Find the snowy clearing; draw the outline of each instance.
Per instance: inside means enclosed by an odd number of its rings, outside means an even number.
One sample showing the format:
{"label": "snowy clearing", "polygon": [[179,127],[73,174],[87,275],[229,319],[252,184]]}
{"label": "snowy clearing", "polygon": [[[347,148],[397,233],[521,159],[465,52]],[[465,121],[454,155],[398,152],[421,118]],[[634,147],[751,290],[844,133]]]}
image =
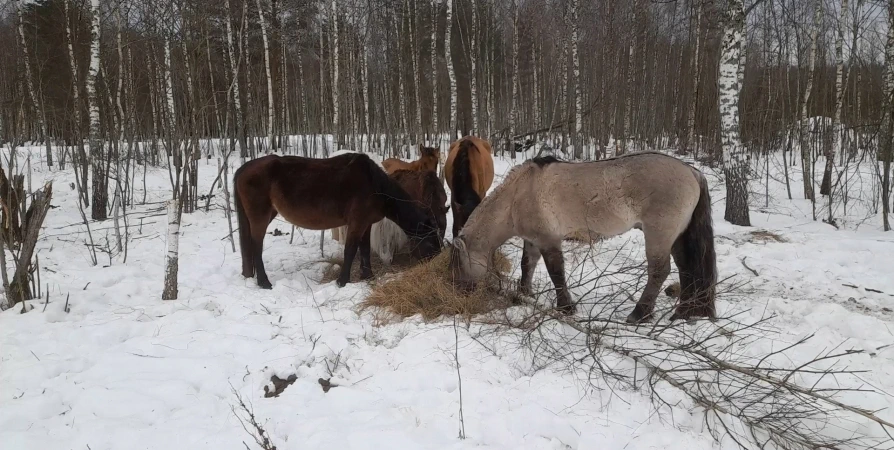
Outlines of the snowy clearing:
{"label": "snowy clearing", "polygon": [[[678,407],[657,409],[643,391],[618,389],[563,367],[537,367],[511,334],[480,340],[487,325],[457,326],[447,320],[426,324],[417,318],[378,327],[371,313],[358,314],[356,308],[366,291],[366,284],[354,282],[339,290],[334,283],[318,284],[323,268],[318,231],[297,229],[291,237],[291,225],[279,218],[269,227],[263,257],[274,289],[266,292],[241,276],[240,256],[231,249],[222,193],[216,187],[211,209],[183,215],[181,226],[179,301],[161,301],[167,226],[163,207],[171,192],[167,169],[148,169],[146,203],[128,211],[129,248],[126,259],[99,254],[99,265],[92,268],[71,171],[49,171],[34,159],[34,187],[52,179],[55,196],[38,246],[43,287],[50,299],[29,301],[27,314],[19,307],[0,313],[0,442],[9,449],[234,449],[257,448],[234,412],[239,393],[279,449],[643,449],[666,448],[694,449],[737,448],[733,441],[716,442],[706,430],[703,411],[667,385],[662,390]],[[792,178],[793,202],[786,198],[777,159],[770,161],[769,207],[764,207],[764,181],[753,181],[751,228],[734,227],[723,221],[723,183],[712,177],[712,195],[720,276],[737,291],[718,300],[719,315],[741,312],[741,323],[775,315],[767,324],[780,331],[749,343],[747,354],[762,356],[811,334],[816,334],[801,350],[805,361],[836,347],[866,351],[841,360],[852,370],[867,370],[843,384],[862,382],[881,393],[850,392],[840,400],[872,411],[890,406],[894,382],[894,236],[880,231],[880,220],[866,211],[859,194],[838,228],[811,219],[810,204],[800,199],[800,179]],[[597,245],[607,250],[624,248],[635,261],[642,261],[641,233],[635,230]],[[217,173],[216,160],[199,162],[199,194],[207,194]],[[298,379],[277,398],[263,397],[272,375],[286,378],[294,373]],[[876,436],[880,430],[868,420],[836,423],[842,435],[854,432]],[[110,221],[90,224],[94,242],[101,247],[114,238]],[[460,396],[455,357],[459,358],[466,439],[458,439]],[[497,184],[513,165],[510,160],[496,159]],[[324,247],[326,255],[342,253],[327,231]],[[324,393],[319,380],[327,379],[336,386]],[[894,411],[884,410],[878,416],[894,422]],[[673,300],[661,295],[658,306],[669,307]],[[38,159],[42,148],[31,148],[31,154]],[[537,277],[547,279],[541,263]],[[588,291],[578,287],[576,299]]]}

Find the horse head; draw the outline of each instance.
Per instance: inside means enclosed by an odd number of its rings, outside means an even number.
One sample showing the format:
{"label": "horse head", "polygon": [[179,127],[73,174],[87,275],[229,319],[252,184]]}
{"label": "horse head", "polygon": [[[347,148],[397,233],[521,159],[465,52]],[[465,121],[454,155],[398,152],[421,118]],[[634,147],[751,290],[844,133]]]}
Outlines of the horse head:
{"label": "horse head", "polygon": [[486,259],[477,254],[474,250],[470,251],[469,247],[461,235],[453,240],[449,268],[453,285],[457,288],[465,292],[474,289],[477,284],[486,274],[488,265]]}

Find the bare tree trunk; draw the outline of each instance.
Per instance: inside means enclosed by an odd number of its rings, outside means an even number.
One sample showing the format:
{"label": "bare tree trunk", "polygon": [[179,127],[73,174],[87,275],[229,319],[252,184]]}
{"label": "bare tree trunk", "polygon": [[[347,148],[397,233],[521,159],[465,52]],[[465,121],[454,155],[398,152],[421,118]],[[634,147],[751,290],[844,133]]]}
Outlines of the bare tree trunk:
{"label": "bare tree trunk", "polygon": [[256,0],[263,42],[267,87],[267,98],[268,102],[267,115],[267,132],[268,136],[267,151],[268,153],[274,149],[274,100],[273,79],[271,69],[271,62],[266,21],[265,19],[261,0]]}
{"label": "bare tree trunk", "polygon": [[240,156],[244,158],[248,156],[247,143],[240,97],[239,82],[239,63],[236,58],[234,39],[234,35],[232,27],[232,18],[230,0],[225,0],[226,12],[227,47],[232,77],[230,87],[232,91],[236,133],[240,148]]}
{"label": "bare tree trunk", "polygon": [[87,82],[88,98],[88,108],[90,112],[90,158],[92,162],[93,180],[92,179],[93,197],[91,216],[94,220],[105,220],[107,216],[107,204],[108,200],[107,179],[104,167],[104,146],[102,138],[97,80],[100,70],[100,13],[99,0],[91,0],[92,21],[91,55]]}
{"label": "bare tree trunk", "polygon": [[339,88],[339,55],[340,57],[339,48],[338,11],[337,0],[331,0],[331,15],[332,37],[331,56],[333,68],[333,72],[331,89],[333,109],[333,129],[335,150],[338,150],[340,141],[340,114],[338,90]]}
{"label": "bare tree trunk", "polygon": [[451,133],[450,140],[455,138],[457,126],[457,91],[455,69],[452,54],[451,35],[452,37],[453,18],[452,14],[453,8],[453,0],[444,0],[446,5],[445,46],[445,61],[447,65],[450,88],[450,104],[449,108],[450,114],[450,122],[447,130]]}
{"label": "bare tree trunk", "polygon": [[574,99],[574,134],[572,138],[573,153],[576,158],[580,158],[583,153],[583,149],[581,132],[582,128],[582,111],[581,98],[580,75],[580,64],[578,52],[579,26],[579,0],[571,0],[569,19],[571,31],[571,36],[570,41]]}
{"label": "bare tree trunk", "polygon": [[698,107],[699,87],[699,78],[701,67],[699,63],[700,61],[702,42],[703,4],[703,0],[694,0],[696,4],[696,15],[695,48],[691,59],[692,81],[692,90],[690,94],[690,102],[687,114],[684,143],[683,148],[684,153],[688,153],[695,144],[695,114]]}
{"label": "bare tree trunk", "polygon": [[478,75],[477,66],[477,61],[479,56],[478,45],[478,5],[477,0],[470,0],[471,16],[471,29],[469,39],[470,44],[469,48],[470,74],[469,72],[471,97],[472,119],[472,129],[471,134],[476,134],[480,131],[479,116],[478,87],[477,82]]}
{"label": "bare tree trunk", "polygon": [[438,60],[436,48],[436,43],[438,22],[440,7],[438,0],[433,0],[432,5],[430,45],[431,71],[431,77],[430,82],[432,95],[431,132],[432,132],[431,145],[437,146],[437,138],[439,130],[439,122],[438,117],[439,111],[438,104],[439,100],[438,89]]}
{"label": "bare tree trunk", "polygon": [[7,294],[9,306],[13,306],[19,302],[33,298],[33,294],[29,286],[31,261],[38,239],[40,231],[49,209],[52,196],[52,183],[48,183],[42,190],[36,192],[25,216],[26,219],[22,225],[23,232],[21,248],[12,280]]}
{"label": "bare tree trunk", "polygon": [[418,60],[419,54],[417,32],[417,16],[416,12],[415,1],[411,2],[407,0],[409,45],[412,57],[411,62],[413,74],[412,78],[413,82],[413,86],[415,107],[415,142],[419,142],[419,136],[423,131],[422,116],[421,111],[422,107],[420,89],[421,86]]}
{"label": "bare tree trunk", "polygon": [[881,124],[880,143],[880,151],[882,155],[883,163],[882,186],[882,207],[883,229],[888,232],[892,228],[889,220],[890,208],[891,176],[891,164],[894,151],[892,139],[894,139],[894,0],[888,0],[888,26],[885,50],[884,85],[883,119]]}
{"label": "bare tree trunk", "polygon": [[70,68],[71,68],[73,99],[74,106],[73,107],[74,132],[76,140],[75,144],[77,157],[72,156],[73,161],[77,160],[75,166],[80,169],[80,184],[82,188],[78,195],[82,198],[84,206],[89,206],[89,198],[87,185],[88,181],[88,158],[84,147],[82,135],[82,124],[79,73],[73,47],[73,41],[70,22],[71,18],[69,13],[71,0],[64,0],[65,17],[66,25],[66,39]]}
{"label": "bare tree trunk", "polygon": [[512,64],[511,85],[512,92],[510,100],[509,115],[509,128],[506,140],[508,148],[514,160],[516,156],[515,147],[513,137],[515,134],[518,118],[518,93],[519,75],[518,71],[519,47],[519,15],[520,9],[519,0],[513,2],[514,15],[513,22]]}
{"label": "bare tree trunk", "polygon": [[799,136],[801,151],[802,168],[804,192],[805,198],[815,202],[814,185],[811,167],[812,165],[809,139],[808,106],[809,101],[813,87],[814,78],[818,48],[818,43],[820,23],[822,12],[822,0],[815,0],[814,21],[811,32],[811,38],[809,64],[807,80],[803,95],[800,113]]}
{"label": "bare tree trunk", "polygon": [[179,259],[179,241],[181,214],[180,201],[176,198],[168,201],[167,206],[168,230],[167,239],[166,266],[163,291],[162,296],[162,300],[174,300],[178,298],[178,281]]}
{"label": "bare tree trunk", "polygon": [[741,90],[740,63],[745,22],[743,0],[729,0],[723,40],[722,42],[718,85],[720,100],[721,132],[723,147],[724,172],[727,190],[725,220],[739,226],[750,226],[748,198],[748,160],[746,151],[739,138],[739,98]]}
{"label": "bare tree trunk", "polygon": [[820,189],[820,195],[829,195],[829,220],[831,220],[833,212],[832,175],[836,154],[841,142],[841,113],[844,96],[845,85],[844,78],[844,58],[843,51],[844,33],[848,18],[849,7],[848,0],[841,0],[841,8],[837,28],[838,32],[835,46],[836,64],[835,99],[835,103],[832,126],[832,137],[830,147],[826,153],[826,161],[824,174]]}
{"label": "bare tree trunk", "polygon": [[34,85],[33,76],[30,59],[30,53],[28,48],[25,34],[24,17],[21,1],[17,0],[13,0],[18,18],[18,32],[25,69],[25,77],[28,90],[28,94],[31,100],[38,128],[41,130],[43,140],[46,147],[46,153],[47,163],[49,167],[53,167],[53,161],[51,145],[48,126],[44,116],[44,110],[41,106],[41,102]]}

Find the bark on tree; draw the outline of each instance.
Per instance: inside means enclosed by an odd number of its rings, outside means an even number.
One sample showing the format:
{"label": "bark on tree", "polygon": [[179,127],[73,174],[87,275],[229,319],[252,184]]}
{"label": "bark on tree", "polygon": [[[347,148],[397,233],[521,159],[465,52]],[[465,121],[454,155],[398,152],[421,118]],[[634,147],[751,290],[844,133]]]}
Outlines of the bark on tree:
{"label": "bark on tree", "polygon": [[174,300],[178,298],[178,281],[179,259],[179,242],[181,211],[179,197],[168,201],[167,206],[168,229],[167,240],[167,249],[165,261],[165,271],[164,286],[162,296],[162,300]]}
{"label": "bark on tree", "polygon": [[18,0],[12,0],[17,13],[19,42],[22,50],[22,58],[24,62],[26,83],[29,97],[30,97],[37,125],[41,131],[43,140],[46,147],[46,153],[47,163],[49,167],[53,167],[53,159],[48,127],[41,104],[40,97],[35,89],[31,64],[30,52],[26,41],[24,17],[22,1]]}
{"label": "bark on tree", "polygon": [[729,0],[721,49],[719,76],[718,82],[724,169],[727,190],[725,220],[735,225],[750,226],[748,178],[748,157],[739,135],[739,99],[741,90],[740,67],[745,20],[743,0]]}
{"label": "bark on tree", "polygon": [[478,86],[478,80],[477,63],[480,53],[478,49],[478,7],[477,0],[470,0],[471,16],[471,29],[469,38],[470,70],[469,76],[470,80],[471,103],[472,115],[472,129],[470,134],[475,135],[480,130],[479,117]]}
{"label": "bark on tree", "polygon": [[453,0],[444,0],[446,5],[445,43],[445,61],[447,65],[450,90],[450,103],[449,107],[450,115],[450,120],[448,130],[451,134],[450,140],[455,138],[457,126],[457,94],[456,77],[454,63],[452,55],[452,39],[453,17],[452,13],[453,9]]}
{"label": "bark on tree", "polygon": [[240,97],[239,82],[239,63],[236,58],[233,27],[232,26],[232,14],[230,0],[225,0],[226,14],[227,47],[231,74],[230,88],[232,95],[235,120],[236,134],[240,147],[240,156],[244,158],[248,156],[247,143]]}
{"label": "bark on tree", "polygon": [[432,124],[431,129],[433,134],[431,145],[438,146],[437,137],[439,130],[439,120],[438,116],[439,112],[438,103],[439,99],[438,90],[438,60],[436,48],[437,29],[440,6],[437,0],[433,0],[432,5],[430,47],[431,71],[430,82],[432,97],[432,111],[431,120]]}
{"label": "bark on tree", "polygon": [[331,90],[333,109],[333,120],[332,124],[333,128],[335,150],[337,150],[340,143],[340,119],[339,96],[338,92],[339,84],[339,68],[340,64],[338,20],[338,9],[337,0],[332,0],[330,15],[332,35],[331,57],[332,71],[332,79]]}
{"label": "bark on tree", "polygon": [[572,143],[575,157],[581,157],[583,153],[582,138],[582,112],[581,97],[580,74],[580,64],[578,52],[579,20],[579,0],[571,0],[569,19],[570,23],[571,33],[570,43],[571,49],[572,75],[574,102],[574,134],[572,138]]}
{"label": "bark on tree", "polygon": [[818,48],[818,43],[820,24],[822,13],[822,0],[815,0],[814,7],[814,21],[812,26],[808,74],[806,85],[804,89],[800,111],[799,136],[799,141],[801,149],[801,153],[804,194],[805,198],[814,201],[815,199],[811,152],[810,146],[808,114],[808,105],[813,88]]}
{"label": "bark on tree", "polygon": [[89,143],[93,177],[92,182],[93,196],[91,216],[95,220],[105,220],[107,216],[107,204],[108,200],[107,183],[107,174],[105,168],[105,155],[101,124],[99,100],[97,89],[97,81],[100,71],[100,41],[101,37],[100,14],[100,0],[91,0],[91,11],[92,15],[91,28],[91,55],[87,82],[88,100],[88,109],[90,113],[90,132]]}
{"label": "bark on tree", "polygon": [[76,58],[74,53],[72,33],[71,29],[70,4],[73,0],[64,0],[64,5],[66,28],[66,41],[72,80],[72,90],[74,107],[72,109],[74,125],[74,133],[77,141],[75,145],[75,150],[77,157],[72,158],[76,161],[74,165],[80,169],[80,186],[79,195],[82,199],[84,206],[89,206],[89,198],[87,185],[88,181],[88,168],[89,164],[81,133],[83,124],[81,106],[79,72]]}
{"label": "bark on tree", "polygon": [[829,195],[829,219],[832,220],[833,204],[833,196],[831,192],[832,174],[837,151],[841,141],[841,111],[845,93],[843,44],[849,13],[848,0],[841,0],[841,8],[839,14],[839,21],[837,25],[837,37],[835,46],[836,68],[835,95],[835,103],[831,131],[832,135],[831,144],[826,153],[826,163],[823,178],[820,189],[820,195]]}
{"label": "bark on tree", "polygon": [[48,212],[52,196],[52,183],[50,182],[41,190],[35,193],[26,213],[23,225],[23,235],[21,248],[13,277],[7,294],[9,306],[13,306],[19,302],[34,298],[30,288],[30,282],[31,273],[30,266],[41,228]]}
{"label": "bark on tree", "polygon": [[274,116],[274,101],[273,78],[271,68],[270,47],[268,39],[267,27],[262,5],[261,0],[256,0],[263,43],[266,74],[267,90],[267,98],[268,102],[267,109],[267,130],[268,140],[266,149],[268,153],[274,149]]}
{"label": "bark on tree", "polygon": [[880,151],[883,163],[882,186],[882,207],[883,227],[884,231],[891,231],[891,225],[889,219],[891,194],[891,164],[894,157],[894,0],[888,0],[888,22],[887,37],[885,47],[885,64],[883,77],[884,89],[883,116],[880,133]]}

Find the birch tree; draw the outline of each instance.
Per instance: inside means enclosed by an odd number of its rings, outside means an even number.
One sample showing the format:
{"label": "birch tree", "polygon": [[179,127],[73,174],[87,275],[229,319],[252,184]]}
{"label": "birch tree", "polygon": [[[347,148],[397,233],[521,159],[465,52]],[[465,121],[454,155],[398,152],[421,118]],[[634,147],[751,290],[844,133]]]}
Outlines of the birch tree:
{"label": "birch tree", "polygon": [[519,46],[519,20],[520,0],[513,0],[513,7],[514,11],[513,26],[512,63],[512,76],[511,80],[512,90],[510,101],[509,114],[509,127],[508,134],[506,138],[507,144],[512,154],[513,159],[516,157],[513,139],[515,133],[515,129],[518,119],[518,94],[519,76],[518,72]]}
{"label": "birch tree", "polygon": [[799,136],[799,141],[801,149],[801,156],[803,180],[804,194],[805,198],[815,202],[813,173],[809,137],[808,106],[813,88],[818,46],[820,23],[822,16],[822,0],[814,0],[814,18],[811,31],[809,63],[807,79],[802,98],[800,111]]}
{"label": "birch tree", "polygon": [[90,117],[90,124],[89,143],[93,177],[92,181],[93,197],[91,212],[92,220],[105,220],[107,216],[107,203],[108,199],[107,186],[107,176],[104,163],[104,146],[102,135],[99,100],[97,89],[97,80],[100,70],[100,45],[101,33],[100,0],[91,0],[91,32],[90,63],[87,80],[88,106]]}
{"label": "birch tree", "polygon": [[685,128],[685,136],[683,148],[684,152],[690,152],[691,146],[695,145],[695,115],[698,105],[699,90],[700,60],[702,42],[703,0],[694,0],[696,11],[695,42],[695,47],[691,59],[691,71],[692,75],[691,86],[691,90]]}
{"label": "birch tree", "polygon": [[574,97],[574,135],[572,139],[575,157],[581,157],[583,151],[581,139],[582,123],[581,91],[580,82],[580,63],[578,54],[579,18],[579,0],[571,0],[571,9],[569,17],[571,32],[571,44],[572,78]]}
{"label": "birch tree", "polygon": [[891,174],[891,164],[894,157],[894,0],[888,0],[888,18],[885,48],[885,56],[883,80],[884,86],[884,99],[882,107],[882,119],[880,134],[880,151],[883,161],[882,188],[882,208],[883,228],[886,232],[891,230],[891,225],[889,220],[890,208]]}
{"label": "birch tree", "polygon": [[227,49],[231,75],[231,80],[228,92],[231,92],[232,97],[228,95],[228,99],[232,98],[237,138],[240,146],[240,156],[244,158],[248,155],[247,145],[243,120],[243,116],[240,97],[239,82],[239,63],[236,58],[232,17],[231,0],[225,0],[226,16]]}
{"label": "birch tree", "polygon": [[439,114],[438,102],[439,98],[438,93],[438,70],[436,44],[437,29],[440,5],[437,0],[433,0],[432,4],[430,46],[431,70],[431,81],[430,81],[432,97],[432,125],[431,129],[433,134],[431,145],[437,146],[437,137],[439,129],[438,122],[438,112]]}
{"label": "birch tree", "polygon": [[455,69],[452,54],[452,36],[453,18],[452,14],[453,8],[453,0],[444,0],[446,5],[446,19],[444,44],[445,48],[445,61],[447,65],[450,90],[450,105],[449,103],[450,119],[448,129],[451,133],[451,140],[455,138],[455,132],[457,125],[457,91]]}
{"label": "birch tree", "polygon": [[843,44],[849,13],[848,0],[841,0],[835,48],[836,65],[835,94],[835,103],[833,116],[831,144],[826,153],[826,163],[823,178],[820,189],[820,195],[829,195],[829,218],[831,221],[833,208],[832,183],[832,175],[836,153],[839,149],[841,138],[841,111],[845,93]]}
{"label": "birch tree", "polygon": [[331,54],[332,74],[331,92],[333,108],[333,130],[335,150],[337,150],[340,143],[340,121],[339,98],[338,88],[339,86],[339,41],[338,18],[338,7],[337,0],[331,0],[331,17],[332,43],[330,48]]}
{"label": "birch tree", "polygon": [[274,106],[274,100],[273,79],[271,69],[270,47],[268,37],[266,21],[264,15],[264,11],[261,0],[256,0],[264,50],[264,56],[266,73],[267,91],[267,131],[268,137],[267,152],[274,150]]}
{"label": "birch tree", "polygon": [[750,220],[748,200],[748,163],[747,154],[739,136],[739,100],[741,89],[739,71],[745,22],[743,0],[728,0],[721,50],[718,85],[721,123],[721,137],[723,149],[723,160],[727,191],[725,219],[735,225],[750,226]]}
{"label": "birch tree", "polygon": [[478,50],[478,7],[477,0],[470,0],[471,14],[471,29],[469,38],[470,70],[469,76],[470,80],[471,103],[472,127],[471,134],[476,134],[480,128],[479,125],[479,108],[477,78],[477,61],[480,54]]}
{"label": "birch tree", "polygon": [[162,300],[174,300],[178,298],[179,245],[181,215],[181,210],[179,197],[168,201],[167,206],[168,229],[167,238],[167,248],[165,260],[165,270],[164,285],[162,295]]}
{"label": "birch tree", "polygon": [[44,110],[41,106],[41,102],[34,85],[30,53],[26,40],[23,8],[21,0],[13,0],[14,6],[16,10],[18,22],[17,24],[19,40],[22,52],[22,57],[25,69],[25,76],[28,94],[30,98],[38,128],[41,130],[43,140],[46,147],[46,153],[47,163],[49,167],[53,166],[52,150],[47,122],[44,117]]}
{"label": "birch tree", "polygon": [[74,52],[71,25],[70,5],[73,0],[64,0],[65,25],[66,29],[66,42],[69,62],[72,80],[72,91],[74,107],[72,109],[74,125],[74,132],[77,139],[76,147],[74,151],[77,156],[73,156],[75,170],[80,169],[80,174],[75,174],[80,176],[79,189],[79,195],[82,199],[84,206],[89,206],[89,200],[87,184],[88,182],[88,159],[84,148],[81,134],[82,124],[80,90],[80,80],[78,67]]}

